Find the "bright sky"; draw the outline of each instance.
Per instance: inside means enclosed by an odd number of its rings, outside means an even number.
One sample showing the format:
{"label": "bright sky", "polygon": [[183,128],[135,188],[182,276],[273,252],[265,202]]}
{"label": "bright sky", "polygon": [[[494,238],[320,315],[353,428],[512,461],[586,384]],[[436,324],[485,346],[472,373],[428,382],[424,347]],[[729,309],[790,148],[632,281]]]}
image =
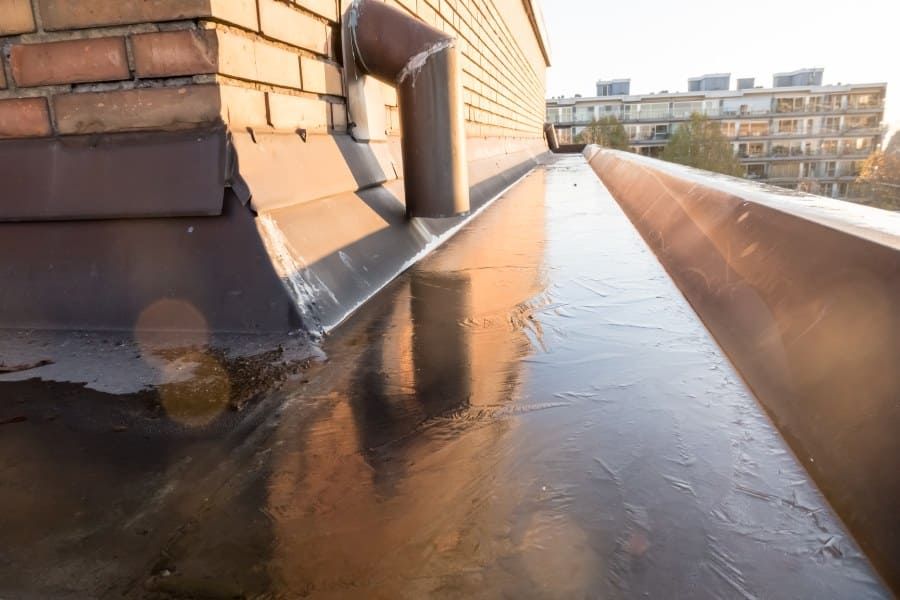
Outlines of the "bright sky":
{"label": "bright sky", "polygon": [[744,3],[703,0],[543,0],[542,7],[550,39],[552,66],[548,74],[548,96],[594,95],[596,79],[631,78],[631,93],[687,91],[687,77],[720,72],[732,74],[732,88],[737,77],[756,77],[756,85],[772,86],[772,73],[811,67],[824,67],[824,84],[888,82],[885,122],[894,130],[900,128],[900,12],[899,0],[752,0]]}

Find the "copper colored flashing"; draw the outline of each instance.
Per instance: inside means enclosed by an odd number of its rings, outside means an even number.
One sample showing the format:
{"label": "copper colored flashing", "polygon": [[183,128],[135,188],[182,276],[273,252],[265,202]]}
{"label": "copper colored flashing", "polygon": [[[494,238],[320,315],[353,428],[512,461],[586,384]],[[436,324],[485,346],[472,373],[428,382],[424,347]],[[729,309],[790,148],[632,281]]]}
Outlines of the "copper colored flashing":
{"label": "copper colored flashing", "polygon": [[400,107],[407,215],[413,217],[449,217],[467,213],[470,208],[468,189],[459,51],[454,38],[401,11],[376,0],[356,0],[350,12],[353,58],[363,72],[397,87]]}
{"label": "copper colored flashing", "polygon": [[[860,226],[863,216],[887,226],[892,216],[879,210],[847,204],[843,215],[841,203],[806,195],[794,202],[789,191],[781,193],[730,178],[592,146],[585,149],[587,159],[772,417],[797,454],[889,584],[900,590],[900,521],[895,517],[900,481],[896,460],[900,453],[900,371],[897,367],[900,345],[900,236]],[[828,202],[819,216],[809,207]]]}

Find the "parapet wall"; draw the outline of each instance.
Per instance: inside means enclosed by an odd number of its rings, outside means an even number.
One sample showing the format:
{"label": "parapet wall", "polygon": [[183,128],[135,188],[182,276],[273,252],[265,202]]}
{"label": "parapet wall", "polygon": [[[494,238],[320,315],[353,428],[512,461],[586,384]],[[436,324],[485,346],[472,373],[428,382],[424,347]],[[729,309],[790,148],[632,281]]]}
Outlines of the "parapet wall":
{"label": "parapet wall", "polygon": [[881,573],[896,587],[900,582],[900,527],[896,518],[896,500],[900,495],[900,477],[895,462],[900,453],[900,371],[897,367],[900,336],[900,214],[771,187],[640,156],[589,146],[584,155],[744,378]]}
{"label": "parapet wall", "polygon": [[[233,128],[305,129],[309,132],[344,132],[347,128],[340,45],[341,6],[337,0],[0,0],[0,139],[178,129],[221,123]],[[483,137],[540,137],[544,114],[544,73],[546,64],[541,41],[528,16],[530,2],[517,0],[404,0],[393,4],[458,37],[462,50],[467,135]],[[384,87],[387,133],[399,133],[397,97],[392,88]]]}

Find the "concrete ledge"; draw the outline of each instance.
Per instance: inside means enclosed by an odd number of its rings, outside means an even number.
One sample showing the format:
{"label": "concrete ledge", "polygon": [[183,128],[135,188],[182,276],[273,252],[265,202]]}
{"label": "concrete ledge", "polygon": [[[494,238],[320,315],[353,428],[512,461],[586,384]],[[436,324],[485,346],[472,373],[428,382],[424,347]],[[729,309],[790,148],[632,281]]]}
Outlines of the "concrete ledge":
{"label": "concrete ledge", "polygon": [[900,341],[900,215],[843,202],[781,190],[631,154],[593,147],[585,149],[585,156],[738,369],[879,570],[896,590],[900,585],[900,521],[895,517],[900,485],[896,459],[900,454],[900,371],[897,367]]}

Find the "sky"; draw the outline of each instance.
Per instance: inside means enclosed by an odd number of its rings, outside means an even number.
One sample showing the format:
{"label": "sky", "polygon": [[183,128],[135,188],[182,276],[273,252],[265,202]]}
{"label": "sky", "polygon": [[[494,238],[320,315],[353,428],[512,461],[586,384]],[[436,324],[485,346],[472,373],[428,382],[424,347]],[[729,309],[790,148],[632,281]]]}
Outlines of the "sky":
{"label": "sky", "polygon": [[542,7],[550,40],[552,65],[548,73],[548,96],[595,95],[595,83],[597,79],[631,78],[631,93],[687,91],[687,77],[719,72],[732,74],[732,89],[738,77],[756,77],[756,85],[772,86],[772,73],[811,67],[824,67],[824,84],[888,82],[885,122],[893,131],[900,129],[900,0],[754,0],[744,3],[701,0],[543,0]]}

